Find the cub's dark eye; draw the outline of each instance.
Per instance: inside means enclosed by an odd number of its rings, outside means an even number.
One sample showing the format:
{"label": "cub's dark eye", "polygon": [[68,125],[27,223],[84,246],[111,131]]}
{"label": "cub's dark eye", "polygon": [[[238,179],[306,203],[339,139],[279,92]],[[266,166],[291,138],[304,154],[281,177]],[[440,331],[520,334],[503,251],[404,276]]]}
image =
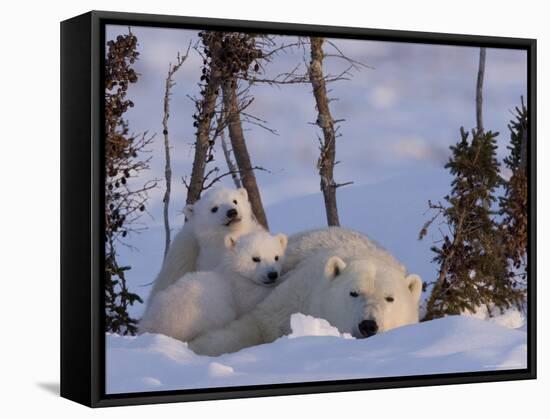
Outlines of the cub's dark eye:
{"label": "cub's dark eye", "polygon": [[391,303],[392,302],[394,301],[394,297],[390,296],[389,296],[385,298],[386,301]]}
{"label": "cub's dark eye", "polygon": [[279,260],[279,256],[275,256],[274,260],[275,258],[275,261],[278,261]]}
{"label": "cub's dark eye", "polygon": [[233,200],[233,202],[236,206],[237,204],[237,200]]}
{"label": "cub's dark eye", "polygon": [[252,257],[252,259],[255,263],[259,263],[261,261],[260,257]]}
{"label": "cub's dark eye", "polygon": [[212,208],[211,211],[212,213],[216,213],[218,211],[218,207],[216,206]]}
{"label": "cub's dark eye", "polygon": [[349,295],[350,295],[350,296],[355,298],[359,296],[358,292],[354,291],[351,291]]}

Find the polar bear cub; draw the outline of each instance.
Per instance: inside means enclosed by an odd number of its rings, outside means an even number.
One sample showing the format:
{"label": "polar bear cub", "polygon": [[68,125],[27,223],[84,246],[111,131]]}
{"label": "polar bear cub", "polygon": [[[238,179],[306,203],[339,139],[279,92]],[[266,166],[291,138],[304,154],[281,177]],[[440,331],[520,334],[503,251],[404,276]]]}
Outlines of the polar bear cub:
{"label": "polar bear cub", "polygon": [[248,313],[269,294],[280,281],[280,274],[288,239],[284,234],[273,236],[266,232],[257,232],[236,238],[229,233],[224,241],[227,251],[222,258],[220,265],[213,271],[201,271],[189,273],[167,288],[157,293],[150,301],[149,306],[139,326],[140,333],[160,333],[184,341],[188,341],[208,331],[220,328],[244,314]]}
{"label": "polar bear cub", "polygon": [[149,297],[149,301],[160,291],[170,286],[188,272],[201,271],[210,271],[216,268],[225,252],[224,239],[228,234],[232,234],[234,238],[256,231],[265,231],[254,218],[246,189],[242,188],[236,190],[222,187],[208,191],[194,204],[187,205],[184,209],[186,221],[183,227],[173,240]]}

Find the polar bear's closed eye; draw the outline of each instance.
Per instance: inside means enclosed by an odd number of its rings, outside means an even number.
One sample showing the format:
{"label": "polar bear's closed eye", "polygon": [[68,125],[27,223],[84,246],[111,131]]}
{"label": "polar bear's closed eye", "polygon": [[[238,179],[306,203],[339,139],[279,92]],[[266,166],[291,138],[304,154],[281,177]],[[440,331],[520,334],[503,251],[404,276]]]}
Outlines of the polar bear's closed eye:
{"label": "polar bear's closed eye", "polygon": [[290,317],[296,312],[324,319],[344,333],[349,333],[359,339],[394,328],[418,322],[418,306],[423,281],[416,275],[407,275],[405,267],[392,256],[361,233],[336,227],[301,233],[291,237],[285,265],[284,283],[279,286],[251,312],[219,330],[208,333],[190,342],[190,348],[200,354],[217,355],[228,352],[233,352],[245,347],[270,342],[291,332]]}
{"label": "polar bear's closed eye", "polygon": [[342,332],[347,332],[358,338],[364,338],[403,325],[418,322],[418,304],[422,287],[422,281],[418,275],[409,275],[405,277],[401,271],[390,266],[378,265],[367,260],[357,259],[352,259],[347,263],[337,256],[333,256],[328,259],[325,266],[325,276],[329,282],[329,291],[326,295],[331,299],[323,304],[324,310],[321,314]]}

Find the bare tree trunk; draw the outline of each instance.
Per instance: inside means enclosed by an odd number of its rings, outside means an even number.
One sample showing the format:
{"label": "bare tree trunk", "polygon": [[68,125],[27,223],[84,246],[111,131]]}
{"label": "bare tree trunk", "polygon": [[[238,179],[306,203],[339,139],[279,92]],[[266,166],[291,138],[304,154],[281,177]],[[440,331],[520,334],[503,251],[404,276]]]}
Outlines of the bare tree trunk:
{"label": "bare tree trunk", "polygon": [[173,85],[171,77],[171,65],[170,67],[168,76],[166,80],[164,102],[163,133],[164,137],[165,159],[165,179],[166,187],[163,202],[164,207],[163,212],[165,235],[165,246],[163,259],[164,258],[165,260],[171,240],[171,235],[169,219],[169,207],[171,191],[171,179],[172,175],[170,153],[170,147],[168,131],[169,107],[169,103],[170,89]]}
{"label": "bare tree trunk", "polygon": [[178,53],[176,65],[169,64],[168,72],[165,84],[165,90],[163,106],[164,113],[162,122],[164,139],[165,159],[165,179],[166,187],[163,199],[164,208],[163,212],[165,235],[165,240],[164,259],[166,256],[171,240],[171,232],[169,220],[169,207],[171,192],[171,182],[172,172],[171,168],[170,147],[168,126],[168,122],[170,115],[170,90],[176,84],[173,80],[173,76],[179,69],[187,58],[189,49],[189,47],[185,56],[180,56]]}
{"label": "bare tree trunk", "polygon": [[221,144],[225,159],[232,178],[236,188],[241,188],[242,184],[239,177],[239,173],[237,168],[231,157],[231,152],[228,147],[223,130],[220,134]]}
{"label": "bare tree trunk", "polygon": [[268,225],[256,180],[250,157],[245,141],[240,117],[238,104],[236,80],[233,78],[223,82],[223,96],[224,104],[227,116],[227,122],[229,134],[236,162],[239,168],[242,184],[247,191],[250,203],[254,214],[258,222],[268,230]]}
{"label": "bare tree trunk", "polygon": [[484,78],[486,57],[486,48],[480,48],[479,58],[479,62],[477,78],[476,93],[476,110],[477,128],[478,132],[482,133],[484,131],[482,106],[483,102],[483,94],[482,94]]}
{"label": "bare tree trunk", "polygon": [[[527,143],[528,139],[528,124],[523,125],[522,134],[520,148],[520,168],[526,176],[527,161],[528,157],[527,149],[528,147]],[[527,121],[529,121],[529,117],[523,101],[523,96],[521,98],[522,111],[527,114]]]}
{"label": "bare tree trunk", "polygon": [[170,117],[170,91],[175,85],[174,76],[186,60],[189,53],[189,48],[187,48],[187,52],[183,57],[178,53],[176,65],[168,64],[168,73],[164,87],[164,115],[162,119],[162,133],[164,136],[164,156],[165,160],[164,171],[164,176],[166,184],[166,188],[162,201],[164,205],[164,209],[163,213],[164,219],[164,232],[165,236],[164,243],[164,259],[170,246],[170,220],[168,217],[168,211],[170,204],[170,196],[172,189],[172,166],[170,160],[170,139],[168,136],[168,120]]}
{"label": "bare tree trunk", "polygon": [[320,156],[317,164],[321,180],[320,185],[324,198],[328,226],[340,226],[337,207],[336,194],[337,184],[335,183],[333,175],[335,162],[336,148],[335,142],[336,138],[334,122],[330,112],[325,80],[324,80],[322,64],[324,55],[322,48],[324,40],[323,38],[310,37],[311,47],[311,61],[309,67],[309,77],[312,85],[318,113],[317,121],[317,125],[322,129],[323,137],[320,148]]}
{"label": "bare tree trunk", "polygon": [[[483,87],[485,70],[486,54],[486,48],[480,48],[478,70],[476,88],[476,110],[477,130],[478,134],[484,134],[483,113]],[[490,202],[484,199],[484,204],[485,208],[490,206]]]}
{"label": "bare tree trunk", "polygon": [[[191,205],[198,200],[202,192],[206,165],[208,158],[209,145],[211,125],[212,119],[215,113],[216,103],[221,83],[221,72],[215,62],[210,67],[210,72],[208,80],[205,85],[198,115],[194,160],[191,175],[189,182],[186,203]],[[221,43],[218,37],[214,37],[209,46],[212,56],[216,57],[221,48]]]}
{"label": "bare tree trunk", "polygon": [[520,168],[524,173],[526,172],[527,162],[527,130],[522,131],[522,136],[520,150]]}

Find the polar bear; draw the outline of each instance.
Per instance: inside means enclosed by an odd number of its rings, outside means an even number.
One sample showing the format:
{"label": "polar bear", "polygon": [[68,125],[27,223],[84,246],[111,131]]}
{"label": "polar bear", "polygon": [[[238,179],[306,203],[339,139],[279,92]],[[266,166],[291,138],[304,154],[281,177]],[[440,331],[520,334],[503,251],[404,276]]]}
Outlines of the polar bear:
{"label": "polar bear", "polygon": [[339,227],[329,227],[301,232],[290,236],[288,245],[287,254],[283,268],[283,273],[290,271],[294,268],[303,260],[321,251],[330,251],[335,255],[339,255],[343,257],[358,256],[365,256],[370,259],[375,258],[379,264],[390,265],[405,272],[405,267],[401,264],[387,251],[380,245],[362,233],[350,229]]}
{"label": "polar bear", "polygon": [[184,209],[186,221],[182,229],[174,238],[149,296],[149,301],[160,291],[168,287],[188,272],[212,270],[217,266],[225,250],[224,239],[228,234],[232,234],[234,238],[252,232],[265,230],[257,222],[253,216],[246,189],[242,188],[236,190],[227,188],[218,188],[207,192],[194,204],[187,205]]}
{"label": "polar bear", "polygon": [[325,319],[342,332],[346,332],[357,338],[363,338],[398,327],[419,322],[419,302],[422,289],[422,281],[418,275],[408,275],[397,265],[379,263],[377,259],[363,256],[341,257],[333,255],[329,252],[320,252],[310,256],[301,262],[297,267],[287,274],[284,282],[251,312],[221,329],[209,332],[191,341],[188,346],[198,354],[213,356],[236,351],[246,347],[270,342],[290,332],[290,318],[293,313],[301,313]]}
{"label": "polar bear", "polygon": [[225,245],[228,250],[224,255],[220,264],[215,271],[201,271],[188,273],[172,285],[157,293],[150,303],[139,325],[139,332],[160,333],[186,342],[202,333],[222,327],[238,317],[249,312],[270,293],[280,281],[280,274],[288,239],[284,234],[273,236],[266,232],[256,232],[236,238],[231,234],[226,237]]}

